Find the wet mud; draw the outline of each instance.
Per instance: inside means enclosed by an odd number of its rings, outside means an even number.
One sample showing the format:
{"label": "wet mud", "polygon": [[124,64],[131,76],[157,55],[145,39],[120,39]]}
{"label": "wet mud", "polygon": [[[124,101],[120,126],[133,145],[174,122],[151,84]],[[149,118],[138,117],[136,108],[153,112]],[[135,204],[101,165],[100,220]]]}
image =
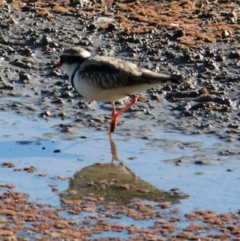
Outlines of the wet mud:
{"label": "wet mud", "polygon": [[[64,48],[71,46],[82,46],[94,54],[114,56],[130,60],[152,70],[169,73],[179,73],[191,81],[192,85],[168,85],[152,89],[146,92],[147,100],[143,98],[125,114],[121,117],[118,132],[130,135],[139,135],[139,125],[135,125],[135,120],[142,120],[140,128],[147,131],[146,135],[154,134],[154,129],[159,128],[179,130],[189,134],[207,133],[214,134],[228,141],[233,141],[239,139],[239,102],[238,97],[239,83],[240,46],[238,41],[240,33],[238,2],[228,3],[206,3],[185,1],[179,2],[165,2],[161,5],[156,1],[152,1],[150,7],[144,2],[125,1],[100,3],[95,3],[76,1],[58,1],[52,2],[16,1],[16,2],[1,4],[1,36],[0,41],[1,71],[1,96],[9,99],[0,106],[2,111],[13,111],[19,114],[34,116],[41,118],[64,118],[70,120],[71,125],[60,127],[61,131],[76,131],[84,125],[95,129],[106,130],[109,120],[109,111],[111,107],[108,103],[96,103],[82,98],[67,84],[67,76],[60,70],[52,70],[52,65]],[[16,101],[19,97],[27,101]]]}
{"label": "wet mud", "polygon": [[[240,126],[239,121],[240,41],[240,11],[239,1],[162,1],[95,1],[4,1],[0,2],[0,122],[2,127],[1,162],[2,179],[0,185],[0,237],[4,240],[204,240],[239,240],[239,213],[236,209],[238,170]],[[103,134],[107,136],[111,110],[111,103],[100,103],[80,97],[68,83],[68,76],[61,70],[51,68],[63,49],[71,46],[80,46],[95,54],[112,56],[131,61],[154,71],[183,75],[192,84],[164,85],[140,93],[138,103],[121,116],[114,137],[124,138],[123,143],[134,139],[137,145],[125,146],[127,165],[119,160],[113,142],[108,143],[108,151],[115,164],[102,158],[91,159],[94,154],[106,153]],[[52,199],[39,203],[24,193],[24,175],[34,175],[33,179],[27,179],[27,190],[33,197],[36,181],[42,193],[47,184],[57,198],[50,204],[42,204]],[[84,145],[85,151],[68,153],[69,147],[62,148],[62,141],[70,141],[69,146],[79,145],[95,137],[94,152],[88,145]],[[152,156],[151,161],[161,161],[156,170],[146,164],[150,154],[157,150],[163,151]],[[75,159],[70,174],[62,172],[68,170],[67,160]],[[116,107],[121,108],[128,99],[116,102]],[[190,134],[199,141],[185,141]],[[176,202],[188,203],[176,210]],[[156,180],[159,174],[162,178],[161,189]],[[88,158],[92,160],[80,167],[79,163]],[[28,118],[25,125],[20,125],[22,118]],[[180,180],[175,188],[171,179]],[[217,210],[212,210],[212,202],[216,202]],[[213,137],[217,144],[213,145],[209,140]],[[141,142],[145,142],[142,149],[137,149]],[[14,175],[23,181],[9,178]],[[46,161],[48,157],[52,160],[52,165]],[[218,197],[210,197],[212,193],[217,193]],[[197,189],[189,188],[191,182]],[[134,198],[145,200],[131,202]],[[197,207],[190,200],[202,205]],[[210,203],[210,210],[203,209]],[[59,188],[61,180],[65,185]],[[41,178],[49,181],[40,182]],[[197,192],[201,194],[194,199]],[[96,196],[91,193],[97,190]],[[186,206],[193,207],[190,211]],[[177,132],[177,138],[172,137]],[[167,132],[159,134],[163,130]]]}
{"label": "wet mud", "polygon": [[5,113],[6,120],[1,119],[2,133],[0,141],[0,201],[0,217],[1,221],[0,236],[3,240],[54,240],[64,239],[69,240],[196,240],[226,239],[237,240],[239,215],[237,211],[239,206],[237,185],[239,181],[237,144],[221,142],[215,137],[202,135],[194,136],[173,132],[158,132],[158,139],[139,139],[135,137],[116,136],[109,140],[105,132],[99,132],[84,128],[84,136],[74,132],[71,138],[66,138],[66,134],[50,127],[58,124],[61,120],[52,120],[45,122],[24,117],[11,113]]}

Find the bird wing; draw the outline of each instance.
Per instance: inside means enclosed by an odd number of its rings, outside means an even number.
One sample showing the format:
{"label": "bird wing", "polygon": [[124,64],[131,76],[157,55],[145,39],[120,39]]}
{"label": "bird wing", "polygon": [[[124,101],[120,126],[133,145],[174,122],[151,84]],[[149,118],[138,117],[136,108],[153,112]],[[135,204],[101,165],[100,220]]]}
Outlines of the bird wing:
{"label": "bird wing", "polygon": [[164,83],[170,80],[180,79],[178,75],[166,75],[158,73],[153,72],[147,69],[139,67],[135,64],[130,62],[115,58],[102,56],[93,56],[88,59],[80,66],[79,73],[80,77],[91,79],[91,80],[95,85],[100,87],[103,89],[111,89],[118,88],[124,86],[129,86],[145,84],[149,84],[160,83],[158,84]]}

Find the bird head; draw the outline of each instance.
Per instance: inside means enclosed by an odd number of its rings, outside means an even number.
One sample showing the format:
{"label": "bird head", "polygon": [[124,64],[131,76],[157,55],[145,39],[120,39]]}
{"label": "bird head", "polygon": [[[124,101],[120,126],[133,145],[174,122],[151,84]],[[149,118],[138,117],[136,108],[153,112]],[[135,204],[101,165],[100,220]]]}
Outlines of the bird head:
{"label": "bird head", "polygon": [[54,68],[59,67],[61,67],[70,75],[75,67],[76,66],[82,63],[92,55],[86,50],[80,47],[73,47],[65,50],[64,50],[60,56],[60,58],[53,66]]}

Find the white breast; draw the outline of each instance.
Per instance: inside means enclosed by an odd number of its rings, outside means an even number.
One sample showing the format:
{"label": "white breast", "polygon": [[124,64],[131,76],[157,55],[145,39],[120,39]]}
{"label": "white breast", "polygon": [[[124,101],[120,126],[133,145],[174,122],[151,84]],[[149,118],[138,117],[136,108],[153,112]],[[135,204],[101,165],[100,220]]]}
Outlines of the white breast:
{"label": "white breast", "polygon": [[90,78],[83,78],[76,74],[73,81],[75,89],[79,94],[86,98],[93,100],[105,102],[114,101],[119,100],[126,97],[127,96],[135,94],[140,91],[142,91],[150,88],[156,86],[156,84],[151,85],[147,84],[136,85],[132,86],[127,86],[118,88],[108,89],[104,89],[98,86],[97,86],[92,82]]}
{"label": "white breast", "polygon": [[96,86],[92,83],[90,79],[84,78],[79,79],[79,75],[76,75],[73,82],[74,82],[74,86],[76,91],[81,95],[86,98],[93,100],[105,102],[118,100],[123,98],[127,96],[126,91],[127,90],[123,91],[120,89],[109,89],[111,90],[105,89],[100,89],[102,88]]}

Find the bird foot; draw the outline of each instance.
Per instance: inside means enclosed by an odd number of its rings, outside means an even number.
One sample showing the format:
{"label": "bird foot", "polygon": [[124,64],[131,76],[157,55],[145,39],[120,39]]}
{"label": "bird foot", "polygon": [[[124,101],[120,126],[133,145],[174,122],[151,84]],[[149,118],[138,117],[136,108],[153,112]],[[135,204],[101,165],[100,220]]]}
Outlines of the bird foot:
{"label": "bird foot", "polygon": [[113,116],[111,121],[108,133],[110,134],[114,132],[116,128],[118,119],[118,117],[120,116],[117,115]]}

